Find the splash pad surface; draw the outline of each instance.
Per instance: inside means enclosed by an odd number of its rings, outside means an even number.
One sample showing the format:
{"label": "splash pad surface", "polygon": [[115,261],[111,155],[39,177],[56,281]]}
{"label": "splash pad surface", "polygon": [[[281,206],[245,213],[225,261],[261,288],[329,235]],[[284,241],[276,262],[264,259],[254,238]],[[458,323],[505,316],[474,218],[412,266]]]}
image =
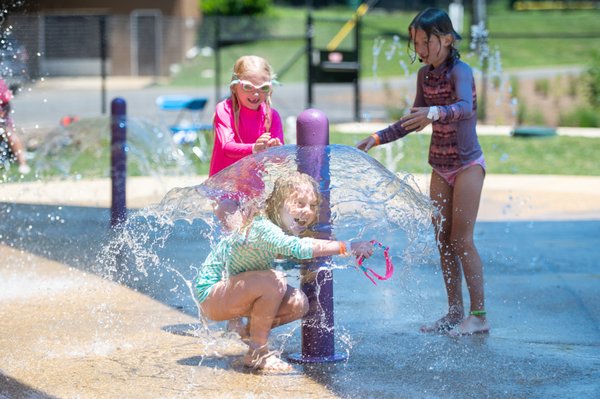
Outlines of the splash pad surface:
{"label": "splash pad surface", "polygon": [[[599,388],[600,299],[597,291],[600,219],[596,178],[545,178],[512,176],[505,186],[497,176],[489,175],[484,190],[481,219],[476,228],[476,240],[486,266],[486,285],[492,332],[488,337],[467,337],[458,339],[418,333],[418,326],[442,314],[445,301],[441,279],[434,264],[412,269],[412,275],[403,275],[400,266],[391,282],[374,287],[360,273],[349,270],[335,271],[336,328],[350,347],[348,362],[332,366],[298,366],[294,375],[268,376],[247,374],[232,366],[232,358],[245,351],[232,341],[222,341],[216,351],[186,331],[193,331],[198,319],[169,305],[166,297],[153,298],[94,276],[94,258],[84,254],[94,249],[108,224],[108,211],[105,206],[80,208],[73,203],[62,208],[3,202],[1,206],[4,217],[0,255],[0,365],[0,397],[84,397],[105,398],[122,397],[289,397],[467,398],[471,397],[596,398]],[[588,207],[572,208],[572,202],[561,204],[560,198],[582,198]],[[58,212],[65,223],[49,223],[48,211]],[[36,235],[30,240],[21,240],[29,224]],[[86,181],[73,182],[75,191],[86,191]],[[298,351],[300,343],[291,339],[285,350]],[[73,244],[73,237],[80,239],[78,248]]]}

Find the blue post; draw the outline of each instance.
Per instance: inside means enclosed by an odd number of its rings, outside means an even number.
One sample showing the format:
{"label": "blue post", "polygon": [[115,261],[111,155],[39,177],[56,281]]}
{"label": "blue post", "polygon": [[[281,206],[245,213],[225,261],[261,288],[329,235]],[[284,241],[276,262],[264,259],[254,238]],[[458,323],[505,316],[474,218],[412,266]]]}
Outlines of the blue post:
{"label": "blue post", "polygon": [[124,99],[120,98],[114,98],[111,103],[111,172],[112,192],[111,215],[111,227],[115,227],[127,220],[126,197],[127,158],[126,149],[127,144],[126,137],[127,126],[126,107],[126,103]]}
{"label": "blue post", "polygon": [[[303,280],[301,288],[308,298],[309,302],[309,311],[302,322],[302,354],[290,354],[289,360],[300,363],[316,363],[335,362],[347,359],[345,355],[339,355],[335,353],[333,301],[333,273],[325,268],[318,272],[316,278]],[[321,111],[314,109],[307,109],[301,113],[297,119],[297,138],[298,150],[297,154],[298,170],[312,176],[318,182],[323,199],[319,213],[319,229],[317,238],[331,239],[331,214],[329,202],[330,198],[329,192],[330,188],[329,155],[327,147],[329,143],[329,123],[327,118]],[[309,271],[316,270],[330,261],[331,257],[322,257],[314,260],[304,267]]]}

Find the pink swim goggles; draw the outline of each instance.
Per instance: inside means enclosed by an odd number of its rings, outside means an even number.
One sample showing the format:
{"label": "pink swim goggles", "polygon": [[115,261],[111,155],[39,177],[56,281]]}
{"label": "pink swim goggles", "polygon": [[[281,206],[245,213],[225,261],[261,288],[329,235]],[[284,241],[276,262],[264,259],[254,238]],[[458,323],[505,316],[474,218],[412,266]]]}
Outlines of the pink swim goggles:
{"label": "pink swim goggles", "polygon": [[[371,240],[370,243],[377,247],[383,249],[383,254],[385,259],[386,267],[386,271],[384,276],[382,276],[374,271],[374,270],[368,267],[363,266],[364,260],[365,260],[364,256],[357,257],[357,266],[362,270],[365,275],[373,284],[377,285],[374,277],[380,280],[386,280],[392,277],[394,269],[389,253],[389,247],[383,245],[375,240]],[[371,272],[372,276],[368,274]]]}
{"label": "pink swim goggles", "polygon": [[239,84],[244,92],[253,92],[258,91],[258,92],[267,94],[271,92],[272,88],[272,81],[265,82],[259,86],[254,85],[253,83],[246,80],[235,79],[230,82],[230,86],[237,84]]}

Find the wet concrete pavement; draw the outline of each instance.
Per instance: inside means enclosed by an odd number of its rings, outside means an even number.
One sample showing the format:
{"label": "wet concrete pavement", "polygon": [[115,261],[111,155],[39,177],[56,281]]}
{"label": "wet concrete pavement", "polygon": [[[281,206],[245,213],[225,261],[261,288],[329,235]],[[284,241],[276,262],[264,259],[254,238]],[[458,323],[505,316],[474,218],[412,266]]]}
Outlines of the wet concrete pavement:
{"label": "wet concrete pavement", "polygon": [[[347,361],[335,364],[295,366],[295,372],[285,375],[262,375],[247,373],[237,365],[245,346],[233,337],[222,336],[221,324],[212,324],[210,337],[200,333],[196,310],[184,281],[166,266],[173,266],[188,280],[193,274],[192,265],[202,260],[208,248],[192,225],[171,236],[159,256],[167,260],[164,268],[117,283],[99,277],[102,266],[99,255],[106,250],[109,219],[108,198],[97,194],[93,187],[102,187],[108,181],[80,181],[57,188],[51,184],[0,186],[0,242],[0,398],[400,398],[597,398],[600,394],[600,177],[512,176],[489,175],[486,181],[475,239],[485,264],[487,304],[492,331],[489,335],[458,338],[418,333],[419,324],[437,319],[445,310],[445,295],[435,255],[427,264],[409,267],[397,264],[394,279],[374,286],[355,270],[334,271],[336,351],[347,355]],[[159,201],[170,187],[197,184],[198,176],[180,180],[139,182],[130,203],[139,207]],[[289,353],[301,351],[298,322],[274,331],[273,346]],[[62,191],[62,201],[46,197]],[[419,185],[426,185],[426,178],[419,177]],[[298,283],[292,272],[289,282]]]}

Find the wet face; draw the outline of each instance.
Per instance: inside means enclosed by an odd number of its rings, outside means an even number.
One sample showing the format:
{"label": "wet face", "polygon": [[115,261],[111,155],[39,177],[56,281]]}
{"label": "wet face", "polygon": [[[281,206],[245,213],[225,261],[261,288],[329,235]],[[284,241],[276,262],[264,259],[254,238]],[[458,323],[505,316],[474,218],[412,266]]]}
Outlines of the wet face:
{"label": "wet face", "polygon": [[309,226],[316,222],[318,201],[317,195],[311,185],[304,184],[298,187],[285,201],[280,209],[281,219],[283,224],[283,228],[292,234],[297,236],[306,231]]}
{"label": "wet face", "polygon": [[437,67],[445,61],[449,53],[449,47],[452,41],[451,35],[438,36],[434,35],[428,37],[425,31],[421,29],[411,30],[411,37],[414,43],[415,51],[422,62]]}
{"label": "wet face", "polygon": [[252,110],[257,110],[270,94],[272,89],[272,86],[270,78],[265,72],[249,72],[244,75],[244,79],[238,80],[233,89],[241,105]]}

